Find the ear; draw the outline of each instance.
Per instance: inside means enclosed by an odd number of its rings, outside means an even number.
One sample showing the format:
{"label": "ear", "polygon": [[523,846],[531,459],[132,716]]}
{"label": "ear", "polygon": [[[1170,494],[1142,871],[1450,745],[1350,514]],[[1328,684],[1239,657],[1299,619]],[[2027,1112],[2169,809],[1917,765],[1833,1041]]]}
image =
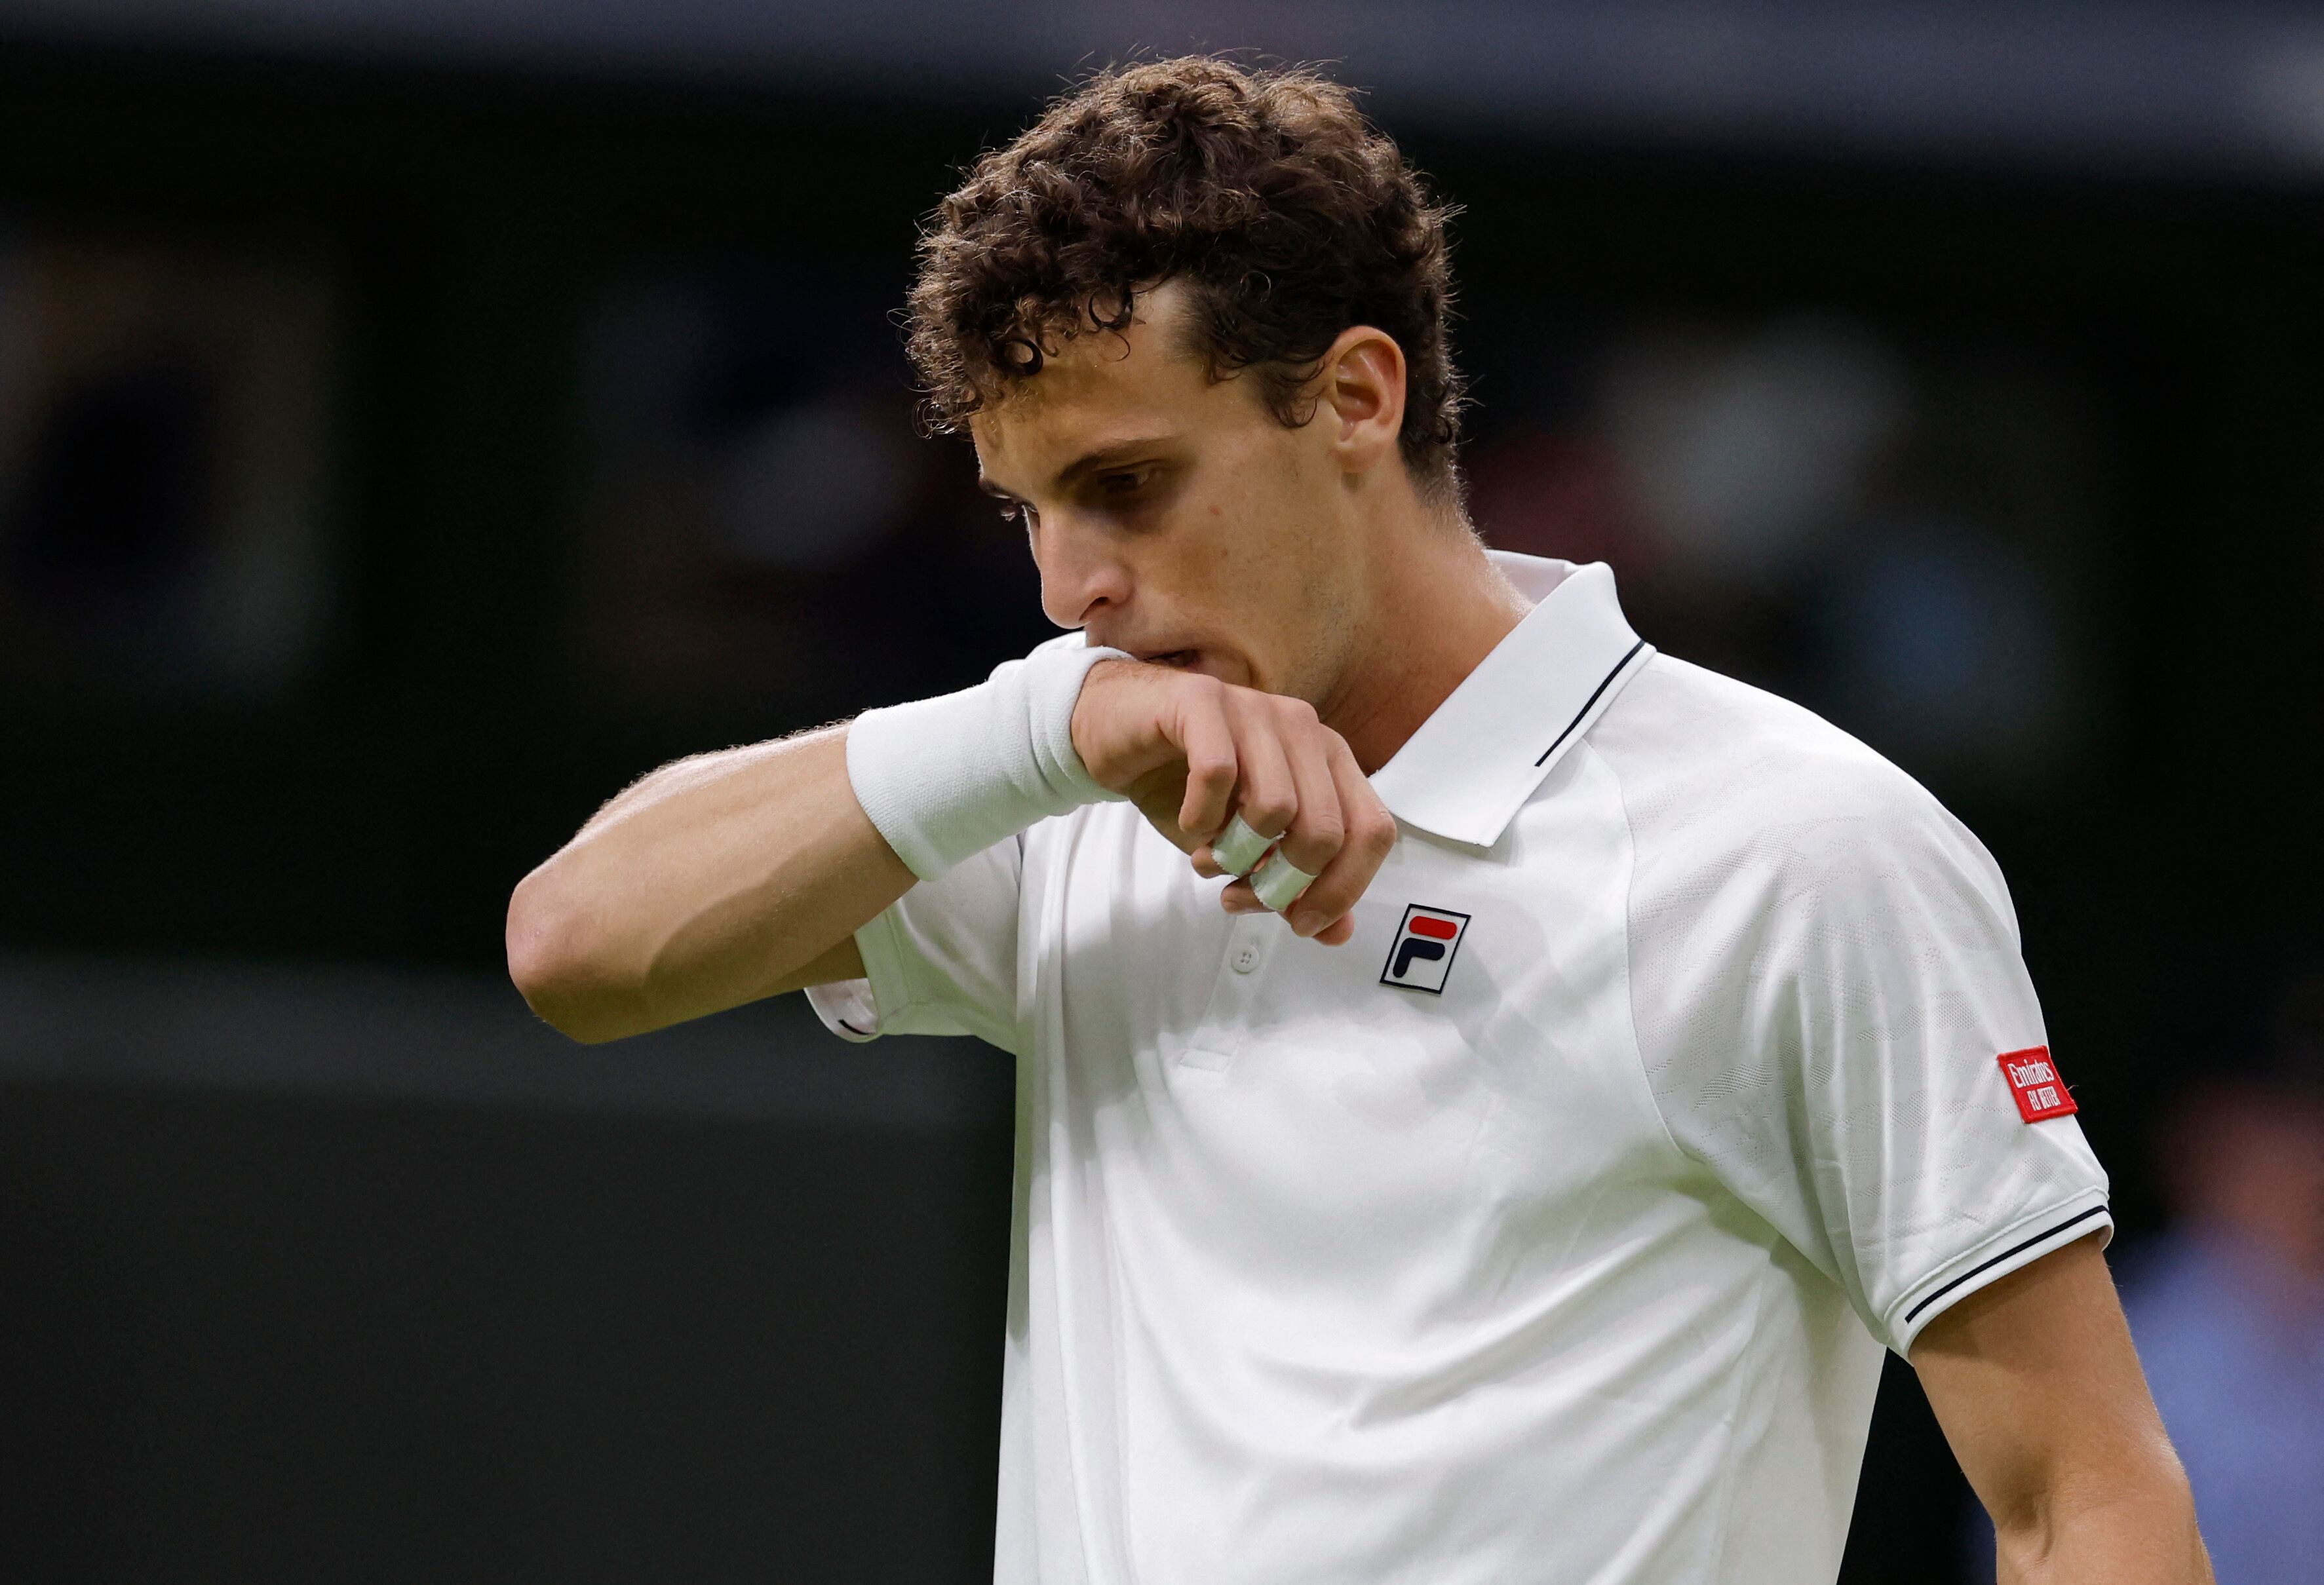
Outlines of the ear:
{"label": "ear", "polygon": [[1328,444],[1342,474],[1366,475],[1397,454],[1406,404],[1406,367],[1401,349],[1392,337],[1376,327],[1358,326],[1342,332],[1325,354],[1318,371],[1318,416],[1330,421]]}

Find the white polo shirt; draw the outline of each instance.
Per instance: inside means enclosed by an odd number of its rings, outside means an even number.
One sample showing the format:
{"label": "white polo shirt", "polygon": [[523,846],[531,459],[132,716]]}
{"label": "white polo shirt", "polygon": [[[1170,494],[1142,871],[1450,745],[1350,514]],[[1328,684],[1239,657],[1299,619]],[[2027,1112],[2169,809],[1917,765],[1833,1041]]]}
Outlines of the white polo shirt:
{"label": "white polo shirt", "polygon": [[1047,821],[911,892],[857,935],[869,979],[813,993],[835,1029],[976,1035],[1018,1055],[1018,1137],[996,1569],[1001,1585],[1801,1584],[1837,1574],[1884,1346],[1904,1352],[1934,1314],[2009,1270],[2109,1224],[2106,1184],[2055,1075],[2002,876],[1976,839],[1902,771],[1803,709],[1652,650],[1624,621],[1606,567],[1499,557],[1536,607],[1373,779],[1402,833],[1340,948],[1296,939],[1274,916],[1230,917],[1174,847],[1120,802]]}

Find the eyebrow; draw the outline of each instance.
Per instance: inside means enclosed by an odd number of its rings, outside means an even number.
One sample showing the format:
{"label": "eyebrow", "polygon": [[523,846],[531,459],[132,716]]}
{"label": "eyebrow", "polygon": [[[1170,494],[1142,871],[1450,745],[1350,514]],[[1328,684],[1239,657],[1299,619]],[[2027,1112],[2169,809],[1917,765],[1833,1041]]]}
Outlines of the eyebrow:
{"label": "eyebrow", "polygon": [[[1111,443],[1085,454],[1058,472],[1056,482],[1059,486],[1069,485],[1081,478],[1169,443],[1169,436],[1153,436]],[[999,499],[1014,502],[1022,499],[999,484],[980,470],[976,480],[980,490]]]}

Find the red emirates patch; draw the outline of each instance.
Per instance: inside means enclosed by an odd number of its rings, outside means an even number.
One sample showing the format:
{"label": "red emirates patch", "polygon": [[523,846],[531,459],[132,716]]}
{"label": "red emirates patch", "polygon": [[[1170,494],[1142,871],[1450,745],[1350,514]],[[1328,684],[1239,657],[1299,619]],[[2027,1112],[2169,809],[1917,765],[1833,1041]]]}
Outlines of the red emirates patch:
{"label": "red emirates patch", "polygon": [[2030,1124],[2078,1112],[2078,1105],[2059,1075],[2047,1046],[2001,1054],[1997,1059],[2024,1121]]}

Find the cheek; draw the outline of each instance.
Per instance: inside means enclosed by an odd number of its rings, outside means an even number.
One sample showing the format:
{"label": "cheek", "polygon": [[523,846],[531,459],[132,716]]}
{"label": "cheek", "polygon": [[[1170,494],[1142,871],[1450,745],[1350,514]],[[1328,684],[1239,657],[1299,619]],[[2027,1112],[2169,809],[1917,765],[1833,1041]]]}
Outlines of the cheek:
{"label": "cheek", "polygon": [[1233,456],[1217,459],[1188,493],[1146,570],[1148,592],[1163,594],[1193,626],[1250,654],[1257,664],[1283,645],[1315,592],[1314,548],[1326,525],[1319,521],[1301,456],[1284,434],[1269,429],[1249,438]]}
{"label": "cheek", "polygon": [[1232,567],[1241,578],[1280,581],[1292,576],[1313,540],[1313,525],[1306,521],[1312,513],[1301,493],[1278,467],[1252,468],[1201,508],[1195,533],[1214,566]]}
{"label": "cheek", "polygon": [[1175,597],[1185,607],[1204,613],[1212,624],[1237,629],[1291,593],[1262,521],[1252,514],[1248,502],[1231,502],[1206,505],[1174,547],[1170,581]]}

